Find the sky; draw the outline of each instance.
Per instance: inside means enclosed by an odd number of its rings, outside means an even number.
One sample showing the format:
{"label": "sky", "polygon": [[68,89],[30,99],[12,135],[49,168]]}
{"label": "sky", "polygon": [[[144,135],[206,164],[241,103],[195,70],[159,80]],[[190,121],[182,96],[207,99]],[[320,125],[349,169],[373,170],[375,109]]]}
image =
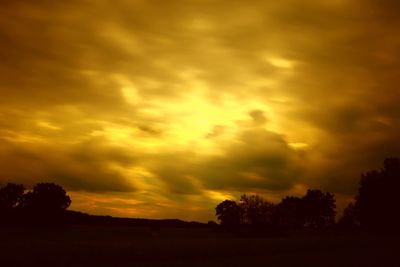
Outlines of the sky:
{"label": "sky", "polygon": [[381,167],[384,157],[399,156],[400,112],[400,69],[399,0],[287,0],[281,1],[241,0],[86,0],[56,1],[0,0],[0,185],[8,182],[23,183],[28,188],[39,182],[52,182],[62,185],[73,199],[70,209],[97,214],[106,214],[125,217],[172,218],[202,221],[215,220],[215,205],[226,199],[237,199],[243,194],[258,194],[275,203],[287,195],[303,196],[309,187],[335,193],[339,211],[352,199],[357,190],[361,173]]}

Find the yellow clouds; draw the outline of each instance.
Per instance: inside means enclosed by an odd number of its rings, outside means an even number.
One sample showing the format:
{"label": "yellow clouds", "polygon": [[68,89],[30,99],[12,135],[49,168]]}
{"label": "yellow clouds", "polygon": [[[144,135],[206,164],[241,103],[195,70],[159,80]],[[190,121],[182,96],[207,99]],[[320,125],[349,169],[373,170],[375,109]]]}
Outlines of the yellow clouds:
{"label": "yellow clouds", "polygon": [[38,181],[49,180],[61,183],[76,197],[74,204],[77,209],[130,216],[163,217],[167,206],[173,217],[212,219],[214,205],[224,198],[233,198],[244,192],[257,192],[274,199],[285,193],[302,194],[306,187],[322,187],[344,195],[353,193],[359,172],[371,165],[380,163],[383,157],[398,154],[400,149],[396,142],[400,127],[398,121],[398,61],[400,40],[396,32],[400,23],[394,11],[399,6],[392,0],[310,1],[197,1],[81,1],[55,2],[43,1],[7,1],[0,7],[0,122],[1,182],[20,181],[30,185]]}

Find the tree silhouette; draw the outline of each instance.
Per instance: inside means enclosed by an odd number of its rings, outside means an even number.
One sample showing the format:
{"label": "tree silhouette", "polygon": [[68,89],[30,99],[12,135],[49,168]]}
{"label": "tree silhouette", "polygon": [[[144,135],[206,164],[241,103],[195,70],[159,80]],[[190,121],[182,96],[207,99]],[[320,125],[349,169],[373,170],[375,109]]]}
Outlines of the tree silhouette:
{"label": "tree silhouette", "polygon": [[309,189],[306,195],[302,199],[301,209],[304,220],[304,225],[307,227],[316,229],[317,228],[321,228],[333,225],[335,221],[335,208],[336,208],[334,195],[328,192],[324,193],[319,190],[311,190]]}
{"label": "tree silhouette", "polygon": [[7,185],[1,188],[0,189],[0,210],[9,210],[18,206],[20,203],[23,197],[24,191],[25,189],[23,185],[13,184],[15,183],[8,183]]}
{"label": "tree silhouette", "polygon": [[359,227],[360,226],[359,211],[357,206],[352,202],[344,209],[343,215],[340,219],[338,223],[340,227],[345,229],[352,230]]}
{"label": "tree silhouette", "polygon": [[265,200],[261,197],[257,195],[248,196],[245,194],[241,196],[239,205],[243,212],[243,220],[244,224],[255,226],[267,225],[272,223],[275,205]]}
{"label": "tree silhouette", "polygon": [[321,229],[335,224],[335,208],[336,208],[334,195],[328,192],[324,193],[319,190],[308,190],[305,196],[301,198],[288,196],[282,199],[282,201],[277,205],[264,200],[261,196],[255,195],[248,196],[247,194],[242,195],[238,204],[234,201],[226,200],[219,204],[216,209],[216,213],[223,226],[237,226],[240,224],[244,226],[248,229],[255,230],[259,233],[277,234],[286,232],[286,230],[298,230],[306,228],[317,229]]}
{"label": "tree silhouette", "polygon": [[286,196],[288,197],[283,198],[281,202],[277,205],[274,217],[274,223],[278,226],[282,228],[291,229],[298,229],[304,226],[304,216],[302,210],[302,199],[298,197]]}
{"label": "tree silhouette", "polygon": [[39,183],[34,186],[33,190],[25,194],[24,199],[24,208],[32,210],[36,212],[51,213],[63,211],[69,207],[71,200],[64,189],[60,186],[53,183]]}
{"label": "tree silhouette", "polygon": [[368,229],[372,229],[376,230],[381,229],[391,230],[398,229],[398,225],[400,224],[400,214],[397,212],[400,205],[400,199],[397,195],[400,187],[400,161],[396,158],[388,158],[384,160],[384,167],[380,171],[375,170],[362,174],[358,194],[355,199],[356,199],[355,206],[361,227]]}
{"label": "tree silhouette", "polygon": [[230,228],[239,226],[241,222],[242,212],[241,208],[239,207],[235,201],[230,200],[226,200],[217,205],[216,210],[216,214],[217,218],[221,221],[221,225],[225,227]]}

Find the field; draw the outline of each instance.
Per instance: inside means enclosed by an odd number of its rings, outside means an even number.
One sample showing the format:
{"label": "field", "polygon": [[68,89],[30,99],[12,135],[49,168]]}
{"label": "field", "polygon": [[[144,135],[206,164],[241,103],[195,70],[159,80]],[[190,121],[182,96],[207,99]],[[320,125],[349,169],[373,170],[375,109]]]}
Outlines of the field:
{"label": "field", "polygon": [[75,226],[55,229],[33,229],[21,228],[3,229],[0,238],[0,266],[113,266],[269,266],[400,266],[398,238],[389,236],[367,235],[327,235],[323,237],[245,238],[234,237],[226,233],[213,232],[207,229],[179,229],[167,228],[159,229],[124,227]]}

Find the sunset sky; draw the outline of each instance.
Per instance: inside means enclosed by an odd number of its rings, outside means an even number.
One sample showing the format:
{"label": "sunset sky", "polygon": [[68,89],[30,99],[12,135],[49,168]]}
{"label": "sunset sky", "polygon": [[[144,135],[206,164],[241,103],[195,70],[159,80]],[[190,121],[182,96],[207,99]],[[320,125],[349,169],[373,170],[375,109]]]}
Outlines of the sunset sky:
{"label": "sunset sky", "polygon": [[63,186],[72,198],[71,209],[97,214],[107,214],[126,217],[171,218],[205,221],[215,219],[215,206],[224,199],[237,199],[242,193],[259,194],[274,202],[286,195],[303,195],[307,188],[317,188],[335,193],[340,210],[355,194],[361,172],[380,167],[384,157],[400,155],[400,92],[399,88],[400,78],[400,2],[396,0],[292,0],[272,1],[250,0],[77,0],[64,1],[44,0],[0,0],[0,185],[10,182],[22,183],[29,187],[38,182],[54,182]]}

